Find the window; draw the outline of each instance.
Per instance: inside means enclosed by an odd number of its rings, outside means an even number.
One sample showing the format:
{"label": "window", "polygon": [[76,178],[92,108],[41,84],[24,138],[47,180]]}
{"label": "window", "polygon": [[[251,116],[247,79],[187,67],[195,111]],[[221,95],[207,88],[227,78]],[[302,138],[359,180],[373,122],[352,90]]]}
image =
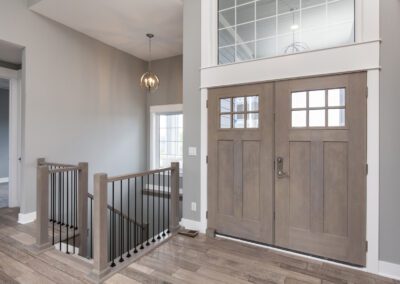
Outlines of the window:
{"label": "window", "polygon": [[338,89],[318,90],[295,92],[291,94],[291,123],[293,128],[318,127],[345,127],[345,97],[346,91],[343,87]]}
{"label": "window", "polygon": [[218,0],[218,64],[224,64],[274,56],[352,43],[354,42],[354,19],[355,7],[354,0]]}
{"label": "window", "polygon": [[171,106],[159,106],[151,108],[151,154],[151,168],[162,168],[169,167],[172,162],[180,162],[180,171],[182,174],[183,164],[183,117],[181,105],[175,105]]}
{"label": "window", "polygon": [[248,96],[246,97],[238,97],[224,98],[220,99],[220,129],[227,129],[234,128],[238,129],[249,128],[259,128],[259,96]]}

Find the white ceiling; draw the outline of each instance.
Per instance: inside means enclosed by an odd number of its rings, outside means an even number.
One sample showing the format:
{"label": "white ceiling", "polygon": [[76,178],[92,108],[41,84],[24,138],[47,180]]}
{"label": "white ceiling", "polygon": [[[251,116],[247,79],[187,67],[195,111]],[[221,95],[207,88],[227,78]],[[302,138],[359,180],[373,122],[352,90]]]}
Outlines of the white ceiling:
{"label": "white ceiling", "polygon": [[107,44],[145,60],[149,60],[148,49],[148,41],[145,35],[147,33],[153,33],[155,37],[152,42],[153,59],[159,59],[182,54],[183,12],[183,0],[67,0],[42,0],[30,6],[30,9],[44,16],[61,23],[76,30]]}

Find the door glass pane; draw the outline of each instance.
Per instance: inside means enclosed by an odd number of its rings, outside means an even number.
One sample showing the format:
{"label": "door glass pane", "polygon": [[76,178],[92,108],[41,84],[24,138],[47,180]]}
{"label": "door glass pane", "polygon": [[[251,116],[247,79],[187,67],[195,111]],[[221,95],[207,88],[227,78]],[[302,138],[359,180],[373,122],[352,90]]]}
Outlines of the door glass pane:
{"label": "door glass pane", "polygon": [[224,64],[231,63],[235,62],[235,47],[233,46],[231,46],[229,47],[220,48],[219,51],[218,58],[219,60],[219,64]]}
{"label": "door glass pane", "polygon": [[223,28],[233,26],[235,25],[235,10],[233,7],[232,9],[221,11],[219,14],[219,28]]}
{"label": "door glass pane", "polygon": [[246,98],[247,100],[247,111],[258,111],[259,109],[259,97],[257,96],[250,96]]}
{"label": "door glass pane", "polygon": [[325,110],[310,110],[309,113],[309,126],[312,127],[325,127]]}
{"label": "door glass pane", "polygon": [[292,94],[292,107],[293,109],[298,108],[306,108],[307,106],[307,93],[305,92],[295,92],[293,93]]}
{"label": "door glass pane", "polygon": [[244,114],[234,114],[233,120],[234,128],[243,128],[245,127],[244,118]]}
{"label": "door glass pane", "polygon": [[222,113],[231,112],[231,98],[223,98],[225,99],[220,99],[220,112]]}
{"label": "door glass pane", "polygon": [[341,88],[343,89],[334,89],[328,90],[328,106],[331,107],[341,106],[345,106],[345,89]]}
{"label": "door glass pane", "polygon": [[225,115],[220,115],[220,128],[224,129],[231,128],[231,115],[229,114],[223,114]]}
{"label": "door glass pane", "polygon": [[315,91],[310,91],[309,94],[309,107],[325,107],[325,90],[319,90]]}
{"label": "door glass pane", "polygon": [[257,113],[250,113],[248,114],[247,115],[247,120],[246,124],[247,128],[258,128],[259,126],[259,114]]}
{"label": "door glass pane", "polygon": [[250,3],[250,4],[239,6],[236,8],[237,14],[237,24],[245,23],[247,22],[254,21],[255,17],[255,5],[254,3]]}
{"label": "door glass pane", "polygon": [[219,46],[221,47],[229,45],[234,45],[235,43],[235,29],[233,28],[227,28],[219,31],[219,39],[218,37],[219,42]]}
{"label": "door glass pane", "polygon": [[260,0],[256,2],[256,18],[259,19],[269,17],[276,15],[276,5],[277,0]]}
{"label": "door glass pane", "polygon": [[236,61],[244,61],[254,59],[254,42],[252,42],[250,43],[237,45],[237,48]]}
{"label": "door glass pane", "polygon": [[345,110],[343,109],[329,109],[328,112],[328,126],[331,127],[344,127],[345,125]]}
{"label": "door glass pane", "polygon": [[253,21],[252,23],[246,24],[241,25],[237,26],[237,38],[236,42],[239,43],[243,42],[254,41],[255,33],[255,24]]}
{"label": "door glass pane", "polygon": [[306,127],[307,125],[306,117],[307,111],[303,110],[305,111],[292,111],[292,127]]}
{"label": "door glass pane", "polygon": [[243,97],[237,97],[233,99],[233,111],[236,112],[244,112],[245,110],[245,98]]}
{"label": "door glass pane", "polygon": [[229,8],[234,6],[235,4],[235,0],[219,0],[218,3],[218,9],[221,10]]}

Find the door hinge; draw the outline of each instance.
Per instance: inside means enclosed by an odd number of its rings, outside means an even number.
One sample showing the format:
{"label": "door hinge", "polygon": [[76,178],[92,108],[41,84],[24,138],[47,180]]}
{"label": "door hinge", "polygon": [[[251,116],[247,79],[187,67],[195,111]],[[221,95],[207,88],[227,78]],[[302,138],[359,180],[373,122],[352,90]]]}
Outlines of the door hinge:
{"label": "door hinge", "polygon": [[206,101],[206,108],[208,108],[208,98]]}
{"label": "door hinge", "polygon": [[206,157],[206,162],[208,165],[208,154]]}
{"label": "door hinge", "polygon": [[369,88],[367,86],[366,88],[366,98],[368,98],[369,92]]}
{"label": "door hinge", "polygon": [[276,216],[276,212],[274,210],[273,214],[273,218],[275,222]]}
{"label": "door hinge", "polygon": [[365,249],[367,253],[368,251],[368,241],[366,241],[365,245]]}
{"label": "door hinge", "polygon": [[206,212],[206,219],[208,219],[208,209]]}
{"label": "door hinge", "polygon": [[368,164],[366,164],[366,175],[368,175],[368,171],[369,169]]}

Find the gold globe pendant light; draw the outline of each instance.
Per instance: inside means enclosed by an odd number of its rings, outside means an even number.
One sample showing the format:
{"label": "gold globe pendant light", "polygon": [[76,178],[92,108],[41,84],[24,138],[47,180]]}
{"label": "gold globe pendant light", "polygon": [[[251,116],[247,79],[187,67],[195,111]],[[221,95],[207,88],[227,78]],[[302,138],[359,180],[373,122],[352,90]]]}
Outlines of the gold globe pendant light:
{"label": "gold globe pendant light", "polygon": [[143,74],[140,80],[140,84],[142,88],[147,90],[149,92],[147,93],[152,93],[156,91],[158,89],[159,85],[159,80],[156,74],[151,71],[151,41],[154,36],[153,34],[146,34],[146,35],[149,39],[149,51],[150,59],[148,65],[148,71]]}

